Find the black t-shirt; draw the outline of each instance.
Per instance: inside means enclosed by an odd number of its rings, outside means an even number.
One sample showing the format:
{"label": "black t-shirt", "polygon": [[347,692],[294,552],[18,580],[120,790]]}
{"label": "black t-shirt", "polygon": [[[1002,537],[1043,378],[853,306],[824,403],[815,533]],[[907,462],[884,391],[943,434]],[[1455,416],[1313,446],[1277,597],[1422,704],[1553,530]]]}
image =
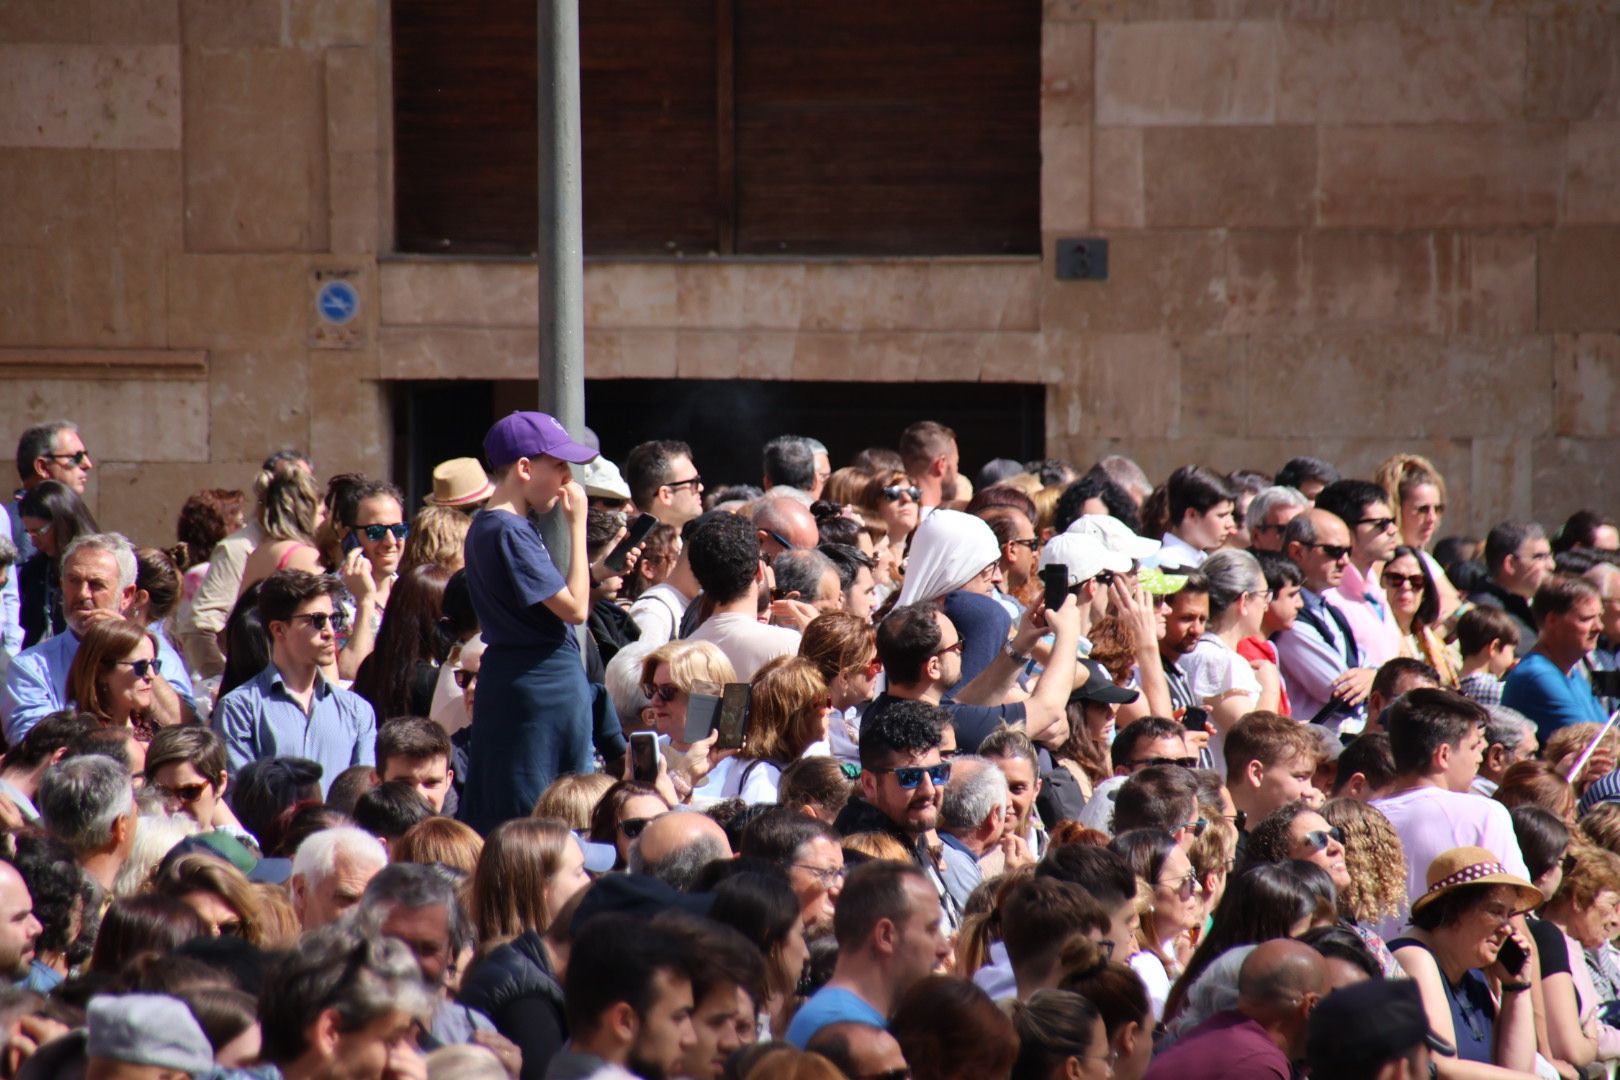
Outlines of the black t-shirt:
{"label": "black t-shirt", "polygon": [[1544,979],[1555,974],[1572,974],[1572,969],[1566,941],[1560,929],[1551,923],[1532,915],[1525,920],[1535,944],[1540,966],[1540,977]]}

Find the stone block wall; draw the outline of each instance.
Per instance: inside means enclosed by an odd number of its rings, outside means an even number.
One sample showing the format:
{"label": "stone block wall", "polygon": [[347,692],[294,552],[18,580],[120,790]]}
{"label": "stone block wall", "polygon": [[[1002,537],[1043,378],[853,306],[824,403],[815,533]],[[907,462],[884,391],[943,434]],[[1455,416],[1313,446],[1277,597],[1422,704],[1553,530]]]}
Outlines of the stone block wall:
{"label": "stone block wall", "polygon": [[[1122,449],[1159,476],[1183,461],[1270,469],[1294,453],[1318,453],[1362,474],[1397,448],[1428,453],[1449,478],[1451,529],[1477,531],[1510,514],[1556,521],[1581,504],[1616,510],[1620,406],[1620,7],[1600,0],[1046,0],[1042,47],[1042,258],[594,261],[587,267],[587,371],[596,376],[1040,382],[1047,386],[1049,449],[1081,462]],[[91,496],[104,521],[152,541],[168,539],[172,507],[199,485],[244,486],[267,448],[306,444],[323,470],[387,468],[389,379],[530,378],[536,349],[534,268],[516,262],[391,257],[387,0],[12,0],[0,3],[0,446],[28,422],[59,413],[79,419],[100,462]],[[315,347],[314,275],[351,272],[363,298],[349,348]],[[1107,236],[1113,264],[1108,282],[1057,282],[1052,244],[1068,236]]]}

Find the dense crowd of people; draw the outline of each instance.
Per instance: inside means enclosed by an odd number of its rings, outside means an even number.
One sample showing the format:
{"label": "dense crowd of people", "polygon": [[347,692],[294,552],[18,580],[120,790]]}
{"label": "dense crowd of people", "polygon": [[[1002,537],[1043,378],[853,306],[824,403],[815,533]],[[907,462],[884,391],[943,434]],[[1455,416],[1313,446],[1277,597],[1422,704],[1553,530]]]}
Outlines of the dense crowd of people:
{"label": "dense crowd of people", "polygon": [[16,455],[21,486],[0,522],[0,973],[0,1077],[519,1080],[601,1077],[830,1080],[1548,1077],[1608,1076],[1620,1053],[1620,741],[1620,530],[1600,513],[1581,510],[1556,530],[1508,520],[1480,539],[1442,533],[1447,485],[1429,460],[1397,454],[1363,480],[1304,456],[1271,475],[1183,466],[1155,485],[1132,460],[989,462],[968,482],[951,429],[925,420],[836,469],[819,441],[782,435],[765,446],[758,481],[708,489],[687,444],[647,441],[613,463],[546,414],[517,412],[494,424],[476,457],[442,462],[420,509],[387,481],[348,473],[325,478],[300,450],[272,453],[247,491],[199,490],[179,510],[173,547],[137,547],[82,500],[94,462],[79,428],[61,420],[24,431]]}

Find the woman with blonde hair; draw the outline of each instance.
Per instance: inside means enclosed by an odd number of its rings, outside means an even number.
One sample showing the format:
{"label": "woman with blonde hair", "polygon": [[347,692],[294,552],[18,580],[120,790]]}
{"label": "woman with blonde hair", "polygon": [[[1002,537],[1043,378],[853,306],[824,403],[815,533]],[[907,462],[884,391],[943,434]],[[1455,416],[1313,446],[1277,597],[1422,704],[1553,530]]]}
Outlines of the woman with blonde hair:
{"label": "woman with blonde hair", "polygon": [[241,872],[221,858],[199,853],[189,853],[171,859],[160,868],[152,887],[152,892],[177,898],[195,912],[211,936],[237,936],[255,946],[266,947],[265,928],[261,905],[253,886]]}
{"label": "woman with blonde hair", "polygon": [[1343,797],[1330,800],[1320,809],[1320,816],[1339,832],[1349,881],[1335,889],[1340,916],[1373,952],[1388,976],[1394,973],[1391,954],[1374,929],[1382,920],[1399,914],[1407,900],[1406,855],[1401,841],[1387,817],[1365,802]]}
{"label": "woman with blonde hair", "polygon": [[641,670],[642,690],[649,703],[652,724],[659,733],[668,737],[671,750],[683,753],[693,745],[686,741],[684,732],[690,695],[695,692],[718,695],[724,684],[738,681],[733,666],[723,653],[711,643],[694,641],[672,641],[656,649],[643,660]]}
{"label": "woman with blonde hair", "polygon": [[475,873],[485,841],[466,824],[445,816],[433,816],[416,823],[397,841],[390,846],[390,860],[397,863],[414,863],[445,866],[470,876]]}
{"label": "woman with blonde hair", "polygon": [[721,799],[738,797],[747,803],[777,803],[781,770],[809,753],[828,754],[827,734],[829,702],[827,685],[814,663],[799,655],[774,658],[754,676],[747,727],[741,753],[717,766],[703,792]]}
{"label": "woman with blonde hair", "polygon": [[595,808],[615,782],[612,777],[603,772],[579,774],[571,774],[560,777],[541,795],[531,815],[536,818],[548,818],[564,822],[573,830],[583,832],[590,829]]}
{"label": "woman with blonde hair", "polygon": [[154,729],[154,687],[163,677],[159,669],[157,643],[151,631],[133,621],[117,618],[98,619],[86,630],[67,674],[67,697],[81,712],[92,714],[102,726],[134,728],[143,740],[149,740]]}
{"label": "woman with blonde hair", "polygon": [[583,848],[561,821],[530,818],[505,821],[488,835],[474,871],[470,893],[471,914],[483,948],[507,942],[530,930],[545,933],[559,909],[590,883],[585,869]]}
{"label": "woman with blonde hair", "polygon": [[1435,585],[1439,611],[1438,621],[1448,620],[1459,606],[1459,594],[1439,564],[1427,550],[1437,532],[1446,509],[1446,484],[1439,471],[1427,458],[1413,454],[1396,454],[1380,464],[1373,479],[1386,492],[1403,544],[1416,549]]}
{"label": "woman with blonde hair", "polygon": [[440,506],[428,506],[418,511],[411,524],[398,572],[403,576],[417,565],[430,564],[439,566],[452,574],[464,566],[464,544],[472,519],[459,509]]}
{"label": "woman with blonde hair", "polygon": [[260,472],[253,488],[259,497],[258,520],[264,537],[246,561],[238,595],[252,585],[283,569],[298,569],[317,574],[325,573],[315,536],[325,516],[321,493],[312,476],[301,463],[277,462],[272,469]]}
{"label": "woman with blonde hair", "polygon": [[[868,860],[910,862],[914,857],[914,853],[910,852],[896,839],[887,832],[857,832],[843,838],[842,847],[845,852],[851,852]],[[850,860],[851,866],[855,864],[854,860]]]}

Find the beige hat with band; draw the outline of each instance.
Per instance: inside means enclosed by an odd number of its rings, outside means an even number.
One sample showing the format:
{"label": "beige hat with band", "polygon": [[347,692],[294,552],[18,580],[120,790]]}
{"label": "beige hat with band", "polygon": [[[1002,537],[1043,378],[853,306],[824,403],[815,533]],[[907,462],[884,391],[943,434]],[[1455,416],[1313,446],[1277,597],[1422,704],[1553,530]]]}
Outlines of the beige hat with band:
{"label": "beige hat with band", "polygon": [[478,461],[470,457],[449,459],[435,466],[432,474],[433,492],[423,500],[430,505],[449,507],[461,507],[483,502],[491,496],[495,489]]}

